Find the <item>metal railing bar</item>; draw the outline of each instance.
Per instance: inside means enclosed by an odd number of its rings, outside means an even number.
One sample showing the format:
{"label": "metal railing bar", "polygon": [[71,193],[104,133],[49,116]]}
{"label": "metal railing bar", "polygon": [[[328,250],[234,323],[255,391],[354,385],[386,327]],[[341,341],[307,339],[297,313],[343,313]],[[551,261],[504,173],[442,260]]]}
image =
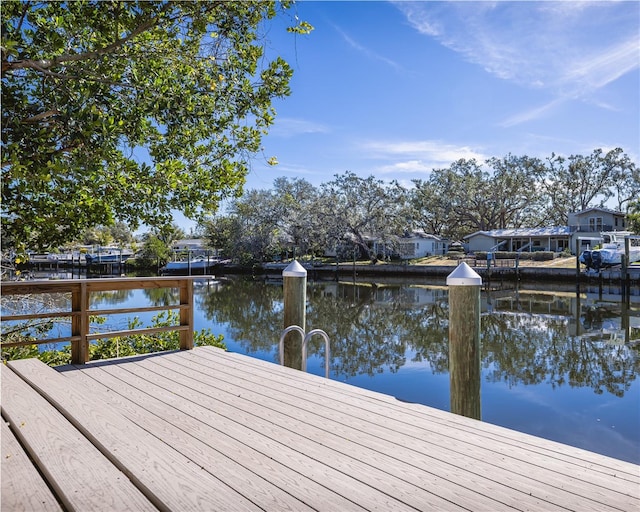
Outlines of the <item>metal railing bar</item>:
{"label": "metal railing bar", "polygon": [[302,339],[301,356],[301,371],[307,371],[307,346],[312,337],[319,334],[325,340],[325,377],[329,379],[330,361],[330,341],[326,332],[320,329],[314,329],[305,335],[304,330],[299,326],[293,325],[283,329],[279,342],[279,355],[280,365],[284,365],[284,341],[287,334],[294,331],[299,333]]}
{"label": "metal railing bar", "polygon": [[[294,331],[299,333],[302,341],[304,340],[305,332],[301,327],[296,325],[292,325],[284,329],[281,335],[279,342],[279,348],[280,366],[284,365],[284,341],[287,334]],[[306,361],[303,357],[302,364],[302,371],[306,371]]]}
{"label": "metal railing bar", "polygon": [[303,340],[302,353],[302,359],[306,366],[307,351],[307,347],[308,343],[314,335],[319,335],[324,338],[325,344],[325,377],[329,379],[329,371],[330,349],[330,343],[329,338],[326,332],[320,329],[314,329],[308,332]]}

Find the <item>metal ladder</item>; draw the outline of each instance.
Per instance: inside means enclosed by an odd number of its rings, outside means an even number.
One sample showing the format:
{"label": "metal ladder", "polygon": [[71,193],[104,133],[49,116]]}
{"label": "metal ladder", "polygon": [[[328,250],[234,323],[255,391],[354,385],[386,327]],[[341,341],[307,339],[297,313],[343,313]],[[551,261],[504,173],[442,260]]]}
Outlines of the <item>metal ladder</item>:
{"label": "metal ladder", "polygon": [[329,379],[330,340],[326,332],[320,329],[314,329],[305,334],[304,330],[299,326],[293,325],[284,329],[282,332],[279,343],[279,350],[280,364],[284,366],[284,341],[287,334],[294,331],[299,333],[302,340],[302,355],[301,370],[306,372],[307,366],[307,346],[310,339],[315,335],[319,335],[325,340],[325,377]]}

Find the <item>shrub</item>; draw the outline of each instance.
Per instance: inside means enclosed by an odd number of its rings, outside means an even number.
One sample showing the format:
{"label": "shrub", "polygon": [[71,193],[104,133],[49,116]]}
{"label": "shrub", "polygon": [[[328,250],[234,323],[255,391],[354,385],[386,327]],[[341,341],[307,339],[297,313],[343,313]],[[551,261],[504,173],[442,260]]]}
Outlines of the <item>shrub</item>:
{"label": "shrub", "polygon": [[[144,334],[136,334],[124,337],[116,337],[109,339],[99,339],[89,345],[90,360],[105,359],[179,349],[179,331],[167,331],[150,335]],[[27,346],[9,347],[2,350],[2,360],[9,360],[35,357],[52,366],[71,363],[71,357],[70,344],[59,350],[40,350],[36,344]],[[194,332],[194,346],[213,346],[226,349],[222,335],[213,335],[209,329]],[[174,311],[167,311],[158,314],[152,318],[152,327],[162,327],[178,324],[179,314]],[[141,321],[136,317],[129,321],[128,329],[135,329],[141,327]]]}
{"label": "shrub", "polygon": [[[545,261],[552,260],[557,256],[553,251],[520,252],[497,251],[492,253],[495,259],[518,259],[522,260]],[[477,260],[487,260],[487,251],[477,251],[475,254]]]}
{"label": "shrub", "polygon": [[532,259],[535,261],[549,261],[554,259],[556,255],[554,252],[548,251],[538,251],[540,252],[536,252],[532,253]]}

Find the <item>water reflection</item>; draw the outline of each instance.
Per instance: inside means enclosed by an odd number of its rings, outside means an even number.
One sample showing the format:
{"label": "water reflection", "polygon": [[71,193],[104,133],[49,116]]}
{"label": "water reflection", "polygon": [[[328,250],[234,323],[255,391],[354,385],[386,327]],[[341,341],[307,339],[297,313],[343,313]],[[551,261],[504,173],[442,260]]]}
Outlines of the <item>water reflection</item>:
{"label": "water reflection", "polygon": [[[492,382],[506,382],[509,386],[547,383],[553,388],[564,385],[590,387],[597,393],[607,392],[621,398],[639,373],[638,344],[625,344],[624,339],[640,340],[640,313],[635,309],[583,300],[580,316],[576,318],[576,296],[559,294],[516,291],[483,293],[481,330],[483,379]],[[408,353],[412,362],[426,361],[434,373],[447,373],[449,368],[447,289],[443,287],[357,283],[316,282],[308,284],[307,329],[320,328],[327,332],[331,341],[331,373],[336,378],[347,378],[359,375],[373,376],[385,371],[396,372],[407,363]],[[282,284],[262,281],[234,280],[221,285],[216,292],[201,294],[198,305],[210,321],[227,325],[232,338],[246,353],[274,352],[282,325]],[[309,353],[324,357],[324,346],[319,339],[310,343]]]}
{"label": "water reflection", "polygon": [[90,307],[95,309],[99,306],[110,306],[117,307],[124,302],[133,297],[135,291],[131,290],[109,290],[107,291],[99,291],[91,293],[90,298]]}

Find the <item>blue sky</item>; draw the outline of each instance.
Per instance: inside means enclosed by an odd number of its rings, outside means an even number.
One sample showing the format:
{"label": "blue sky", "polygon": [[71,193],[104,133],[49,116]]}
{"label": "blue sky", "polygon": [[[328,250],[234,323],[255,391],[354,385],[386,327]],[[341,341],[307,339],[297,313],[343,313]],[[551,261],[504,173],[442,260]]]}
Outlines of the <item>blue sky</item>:
{"label": "blue sky", "polygon": [[[433,168],[445,167],[459,159],[501,157],[509,154],[541,157],[591,153],[595,148],[612,149],[620,146],[638,164],[640,152],[640,3],[635,1],[581,2],[576,1],[494,2],[457,2],[313,1],[303,0],[296,3],[297,16],[316,27],[309,36],[294,36],[281,30],[290,20],[273,21],[266,36],[269,55],[281,55],[293,66],[292,95],[274,103],[278,115],[269,135],[263,140],[264,152],[256,157],[245,189],[270,189],[276,176],[299,177],[318,185],[346,171],[410,185],[412,179],[426,179]],[[266,160],[274,155],[280,163],[272,168]]]}

